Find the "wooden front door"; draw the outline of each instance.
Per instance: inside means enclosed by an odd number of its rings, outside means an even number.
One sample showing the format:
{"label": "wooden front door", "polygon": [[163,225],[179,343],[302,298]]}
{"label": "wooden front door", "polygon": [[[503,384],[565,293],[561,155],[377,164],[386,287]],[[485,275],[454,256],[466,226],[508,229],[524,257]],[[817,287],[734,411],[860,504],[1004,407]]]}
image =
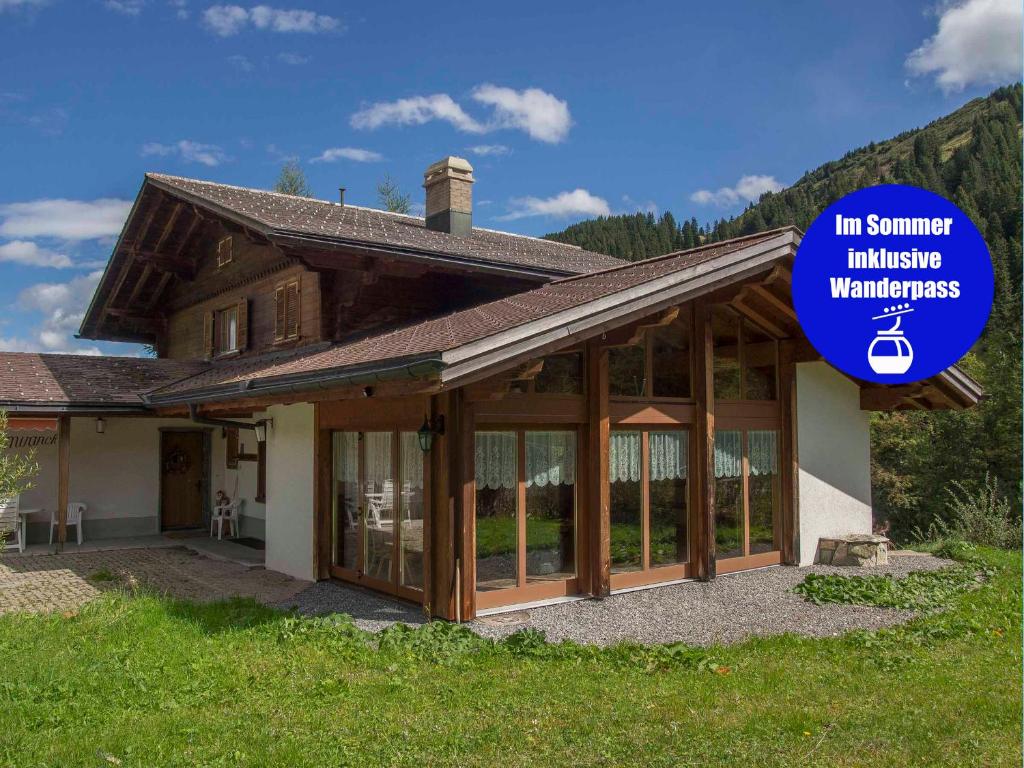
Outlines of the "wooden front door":
{"label": "wooden front door", "polygon": [[163,431],[161,435],[161,526],[163,530],[198,527],[203,526],[204,433],[199,431]]}

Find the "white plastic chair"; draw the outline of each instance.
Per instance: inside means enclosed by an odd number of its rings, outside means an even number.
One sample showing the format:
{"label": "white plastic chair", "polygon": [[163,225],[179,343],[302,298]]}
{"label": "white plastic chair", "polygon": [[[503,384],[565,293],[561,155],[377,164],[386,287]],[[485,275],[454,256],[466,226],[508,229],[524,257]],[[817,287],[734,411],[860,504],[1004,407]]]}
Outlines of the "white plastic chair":
{"label": "white plastic chair", "polygon": [[19,512],[19,498],[15,497],[12,499],[0,500],[0,539],[5,547],[16,547],[20,553],[26,548],[22,533],[22,527]]}
{"label": "white plastic chair", "polygon": [[384,482],[381,493],[366,493],[368,504],[368,523],[370,527],[378,529],[388,528],[393,524],[394,500],[394,483],[389,480]]}
{"label": "white plastic chair", "polygon": [[229,526],[229,539],[233,533],[233,537],[238,538],[240,534],[241,499],[235,499],[225,504],[216,506],[211,516],[211,538],[214,534],[215,527],[218,540],[222,540],[225,521]]}
{"label": "white plastic chair", "polygon": [[[82,518],[88,507],[85,503],[77,502],[71,502],[67,504],[66,527],[71,526],[75,526],[77,531],[77,542],[80,546],[83,542]],[[57,513],[55,509],[51,514],[51,523],[49,541],[52,546],[54,530],[58,527]]]}

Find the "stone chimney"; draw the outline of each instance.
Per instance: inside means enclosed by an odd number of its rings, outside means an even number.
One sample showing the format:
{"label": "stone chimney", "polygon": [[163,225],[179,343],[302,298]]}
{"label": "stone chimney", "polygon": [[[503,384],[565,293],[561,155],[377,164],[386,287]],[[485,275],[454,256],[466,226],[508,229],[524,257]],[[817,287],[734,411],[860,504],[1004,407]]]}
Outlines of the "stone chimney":
{"label": "stone chimney", "polygon": [[428,167],[424,175],[424,187],[426,191],[426,228],[433,230],[457,235],[468,236],[472,231],[472,198],[471,187],[474,182],[472,167],[466,159],[453,156],[449,156]]}

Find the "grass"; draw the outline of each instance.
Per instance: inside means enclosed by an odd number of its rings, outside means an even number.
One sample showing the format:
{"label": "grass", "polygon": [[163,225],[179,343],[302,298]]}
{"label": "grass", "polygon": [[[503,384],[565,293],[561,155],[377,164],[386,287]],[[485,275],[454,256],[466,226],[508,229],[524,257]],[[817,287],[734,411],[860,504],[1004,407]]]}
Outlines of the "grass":
{"label": "grass", "polygon": [[0,682],[0,764],[23,766],[297,766],[458,765],[462,766],[907,765],[1007,766],[1020,764],[1021,700],[1021,553],[978,550],[992,577],[980,588],[946,594],[947,608],[894,629],[823,640],[785,636],[702,650],[682,646],[594,648],[545,643],[534,633],[521,633],[501,644],[489,643],[454,625],[435,623],[422,630],[394,629],[374,639],[342,619],[302,620],[239,600],[203,606],[145,595],[108,594],[73,616],[10,615],[0,618],[0,647],[6,667]]}

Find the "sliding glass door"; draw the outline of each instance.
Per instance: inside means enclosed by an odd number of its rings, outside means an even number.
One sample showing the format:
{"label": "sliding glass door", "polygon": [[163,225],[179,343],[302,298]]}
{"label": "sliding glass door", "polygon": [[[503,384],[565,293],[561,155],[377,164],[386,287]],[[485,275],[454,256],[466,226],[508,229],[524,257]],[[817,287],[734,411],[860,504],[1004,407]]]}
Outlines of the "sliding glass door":
{"label": "sliding glass door", "polygon": [[333,432],[332,443],[333,554],[332,571],[337,576],[419,600],[423,589],[425,556],[425,456],[419,446],[417,433],[409,431]]}
{"label": "sliding glass door", "polygon": [[577,493],[576,480],[578,436],[576,430],[480,430],[475,433],[475,519],[477,608],[482,608],[572,594],[577,590]]}
{"label": "sliding glass door", "polygon": [[687,577],[689,573],[690,541],[689,431],[685,429],[656,430],[612,430],[609,447],[611,588],[617,589]]}

